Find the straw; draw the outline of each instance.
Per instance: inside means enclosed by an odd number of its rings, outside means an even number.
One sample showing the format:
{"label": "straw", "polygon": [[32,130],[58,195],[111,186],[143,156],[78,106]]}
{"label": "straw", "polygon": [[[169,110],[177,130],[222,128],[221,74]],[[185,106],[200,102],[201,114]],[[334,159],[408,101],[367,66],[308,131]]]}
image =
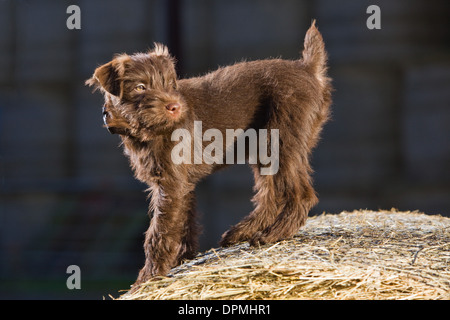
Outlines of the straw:
{"label": "straw", "polygon": [[246,242],[227,248],[214,249],[200,254],[194,259],[186,262],[172,270],[168,277],[162,277],[149,281],[132,293],[124,293],[119,299],[324,299],[450,299],[450,219],[440,216],[432,216],[417,212],[400,212],[393,210],[376,212],[365,210],[341,213],[336,215],[326,214],[309,218],[306,224],[293,239],[258,247],[250,247]]}

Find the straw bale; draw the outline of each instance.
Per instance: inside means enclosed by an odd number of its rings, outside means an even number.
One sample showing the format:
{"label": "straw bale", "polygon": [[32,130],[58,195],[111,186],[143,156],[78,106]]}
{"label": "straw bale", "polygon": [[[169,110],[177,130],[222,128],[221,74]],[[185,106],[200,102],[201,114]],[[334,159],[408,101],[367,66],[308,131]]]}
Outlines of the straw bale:
{"label": "straw bale", "polygon": [[123,294],[119,299],[392,299],[450,299],[450,218],[427,215],[417,212],[400,212],[393,210],[376,212],[364,210],[334,214],[325,214],[309,218],[306,224],[293,239],[255,248],[243,243],[228,248],[212,249],[173,269],[168,277],[159,277],[144,284],[139,290]]}

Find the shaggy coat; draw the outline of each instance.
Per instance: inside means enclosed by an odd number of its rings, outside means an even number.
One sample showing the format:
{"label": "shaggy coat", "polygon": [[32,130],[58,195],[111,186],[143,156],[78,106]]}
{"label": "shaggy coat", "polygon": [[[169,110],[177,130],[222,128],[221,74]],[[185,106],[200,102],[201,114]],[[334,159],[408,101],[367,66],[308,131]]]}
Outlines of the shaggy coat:
{"label": "shaggy coat", "polygon": [[144,246],[146,261],[138,276],[137,285],[157,275],[165,275],[184,259],[193,257],[196,252],[199,229],[197,224],[194,189],[199,180],[225,166],[224,164],[174,164],[170,157],[176,143],[170,138],[175,129],[183,128],[192,133],[194,121],[202,121],[202,130],[217,129],[225,135],[225,129],[279,129],[279,171],[272,175],[261,175],[262,163],[251,164],[254,175],[254,209],[247,217],[223,234],[220,244],[226,246],[248,240],[252,245],[270,243],[292,237],[305,222],[309,211],[318,201],[312,185],[309,159],[311,151],[316,144],[323,125],[328,117],[331,100],[331,85],[326,73],[326,54],[322,37],[313,22],[305,37],[302,59],[296,60],[275,59],[244,62],[221,68],[204,76],[186,79],[177,79],[173,59],[165,46],[156,44],[154,50],[147,53],[117,55],[111,62],[97,68],[87,83],[104,92],[104,122],[110,132],[119,134],[123,142],[124,152],[129,159],[136,178],[149,185],[151,222],[145,238]]}

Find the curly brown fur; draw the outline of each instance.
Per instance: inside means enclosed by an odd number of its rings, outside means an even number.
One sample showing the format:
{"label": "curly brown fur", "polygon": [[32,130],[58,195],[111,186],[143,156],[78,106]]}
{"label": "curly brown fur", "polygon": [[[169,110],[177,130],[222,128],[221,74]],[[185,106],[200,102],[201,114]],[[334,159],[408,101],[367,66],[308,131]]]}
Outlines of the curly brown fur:
{"label": "curly brown fur", "polygon": [[309,157],[312,149],[317,143],[322,126],[328,117],[331,100],[331,85],[326,73],[326,55],[322,38],[313,22],[305,37],[305,46],[302,59],[290,61],[278,59],[243,62],[221,68],[204,76],[186,79],[177,79],[174,62],[166,47],[156,44],[154,50],[129,56],[125,54],[117,56],[110,62],[96,69],[93,76],[86,83],[101,90],[105,95],[104,116],[105,125],[111,132],[120,134],[126,154],[137,179],[146,183],[151,196],[149,211],[152,215],[150,226],[146,234],[144,246],[146,257],[145,265],[140,272],[136,285],[156,275],[165,275],[183,259],[193,257],[197,247],[197,237],[199,230],[196,221],[194,189],[199,180],[226,165],[222,164],[174,164],[171,158],[171,152],[176,143],[170,139],[175,129],[183,128],[193,133],[194,121],[202,121],[203,132],[214,127],[225,135],[225,129],[279,129],[279,170],[275,175],[261,175],[262,163],[251,164],[255,180],[254,211],[223,235],[220,244],[224,247],[245,240],[254,245],[274,242],[293,236],[305,222],[309,211],[318,201],[311,183]]}

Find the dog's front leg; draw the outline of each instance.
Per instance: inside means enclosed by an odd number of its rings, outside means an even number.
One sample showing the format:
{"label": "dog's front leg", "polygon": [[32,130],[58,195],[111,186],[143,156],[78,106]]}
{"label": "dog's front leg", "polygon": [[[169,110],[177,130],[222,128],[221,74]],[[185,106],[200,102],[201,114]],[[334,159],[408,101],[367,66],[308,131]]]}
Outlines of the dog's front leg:
{"label": "dog's front leg", "polygon": [[144,244],[144,249],[146,258],[144,267],[142,268],[136,281],[135,286],[140,284],[156,276],[160,275],[164,276],[175,266],[179,264],[181,256],[188,254],[186,248],[196,247],[193,243],[185,243],[190,239],[191,242],[196,238],[186,235],[191,229],[186,227],[192,224],[192,230],[195,230],[195,221],[193,221],[193,212],[194,208],[189,208],[194,203],[192,202],[193,192],[189,192],[181,196],[179,193],[166,186],[156,185],[151,187],[152,193],[152,197],[149,211],[153,211],[153,216],[146,234]]}

